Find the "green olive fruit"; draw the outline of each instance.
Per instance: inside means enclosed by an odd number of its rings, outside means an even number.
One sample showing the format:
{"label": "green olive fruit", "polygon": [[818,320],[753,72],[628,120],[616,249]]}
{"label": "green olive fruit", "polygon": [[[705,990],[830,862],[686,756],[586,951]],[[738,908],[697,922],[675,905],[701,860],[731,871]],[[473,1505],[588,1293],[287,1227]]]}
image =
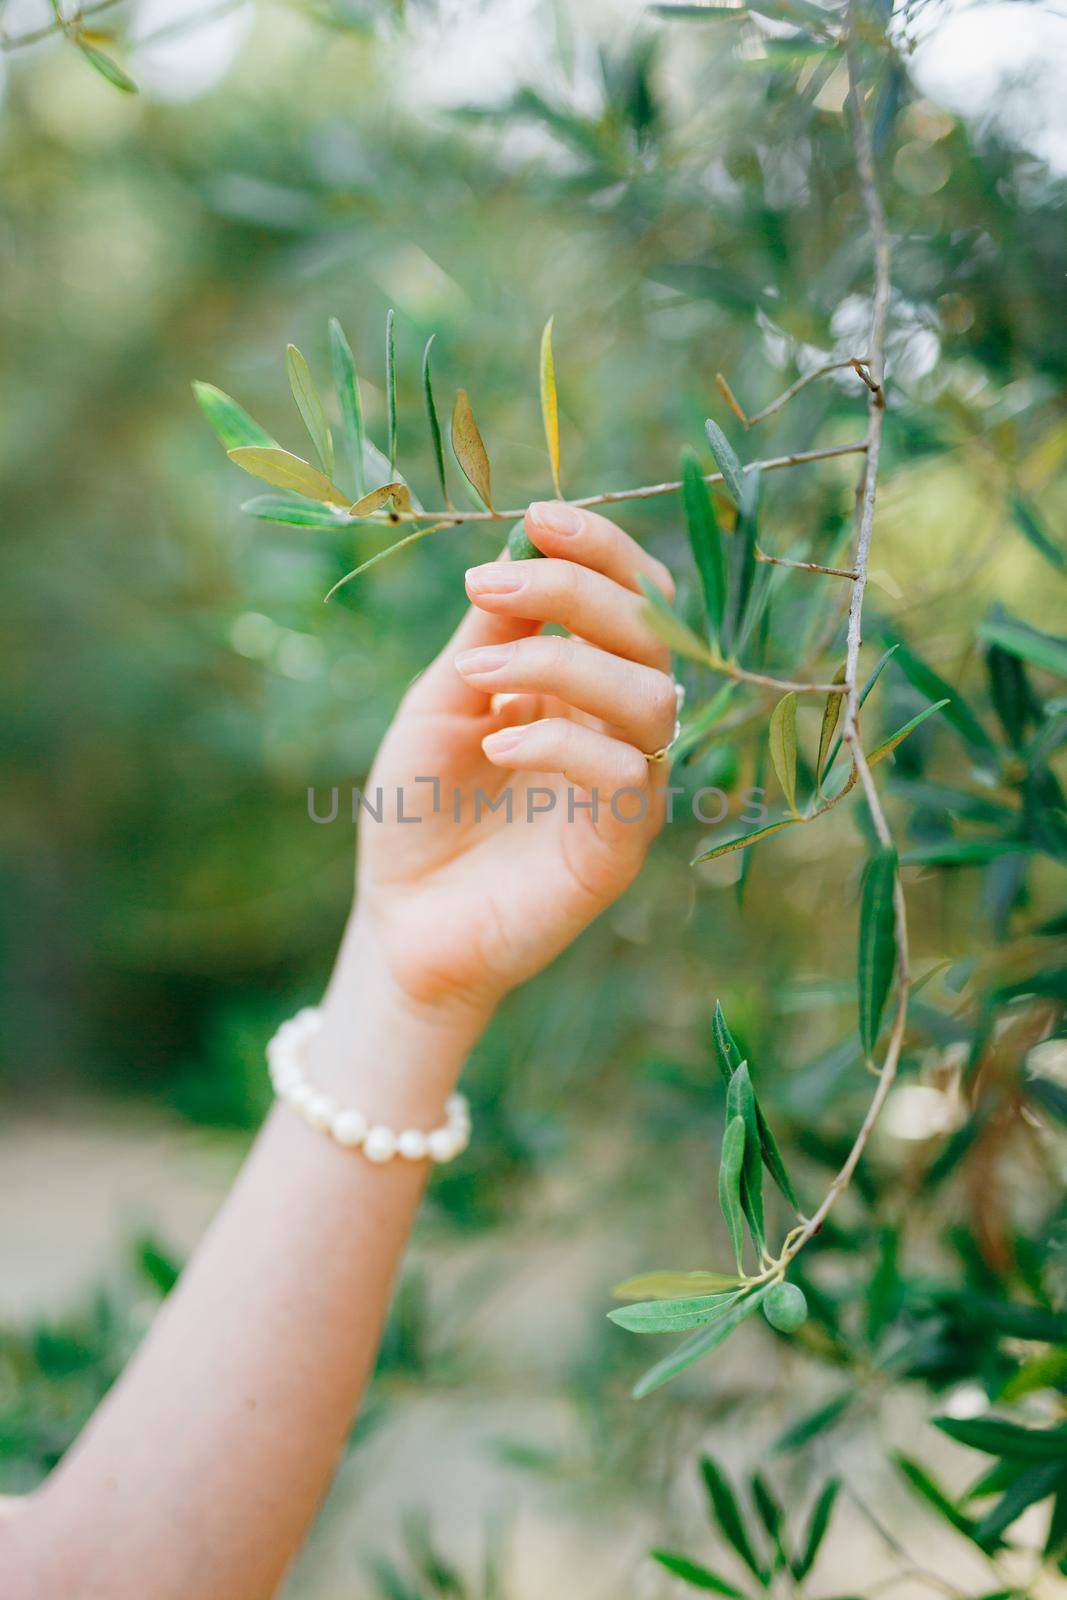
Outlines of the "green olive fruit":
{"label": "green olive fruit", "polygon": [[543,557],[543,553],[532,542],[526,533],[524,521],[518,521],[512,526],[507,539],[506,548],[512,560],[524,560]]}
{"label": "green olive fruit", "polygon": [[796,1286],[787,1282],[780,1282],[772,1288],[763,1303],[763,1314],[770,1325],[782,1333],[792,1333],[798,1330],[807,1319],[808,1311],[806,1299],[802,1291]]}

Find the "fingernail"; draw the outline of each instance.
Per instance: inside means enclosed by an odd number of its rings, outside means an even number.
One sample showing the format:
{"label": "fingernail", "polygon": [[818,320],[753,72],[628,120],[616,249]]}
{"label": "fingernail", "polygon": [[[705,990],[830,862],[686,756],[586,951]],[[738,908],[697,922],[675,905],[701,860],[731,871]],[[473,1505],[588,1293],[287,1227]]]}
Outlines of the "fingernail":
{"label": "fingernail", "polygon": [[524,736],[525,730],[520,728],[506,728],[485,737],[482,742],[483,750],[490,755],[502,755],[514,751],[521,743]]}
{"label": "fingernail", "polygon": [[469,569],[466,575],[466,585],[469,591],[483,595],[513,593],[522,587],[525,580],[522,575],[504,565],[491,564]]}
{"label": "fingernail", "polygon": [[530,515],[537,525],[562,537],[572,536],[581,532],[583,524],[582,513],[574,507],[563,502],[534,502],[529,509]]}
{"label": "fingernail", "polygon": [[455,665],[459,673],[477,675],[494,672],[504,667],[514,655],[514,644],[473,648],[460,652],[455,658]]}

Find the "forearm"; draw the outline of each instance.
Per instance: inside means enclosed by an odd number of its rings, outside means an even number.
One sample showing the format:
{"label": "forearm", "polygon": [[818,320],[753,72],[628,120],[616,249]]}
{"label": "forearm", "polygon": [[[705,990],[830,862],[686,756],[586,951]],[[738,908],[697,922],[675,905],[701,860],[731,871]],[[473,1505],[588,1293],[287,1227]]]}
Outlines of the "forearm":
{"label": "forearm", "polygon": [[[270,1115],[232,1192],[132,1364],[53,1478],[0,1540],[8,1545],[4,1593],[44,1600],[76,1591],[81,1595],[144,1600],[257,1600],[273,1593],[308,1527],[332,1474],[375,1357],[393,1276],[421,1196],[426,1164],[396,1160],[378,1167],[278,1106]],[[324,1006],[324,1025],[308,1054],[307,1075],[320,1087],[393,1128],[434,1126],[478,1030],[478,1017],[462,1008],[425,1010],[399,999],[358,934],[348,940]]]}

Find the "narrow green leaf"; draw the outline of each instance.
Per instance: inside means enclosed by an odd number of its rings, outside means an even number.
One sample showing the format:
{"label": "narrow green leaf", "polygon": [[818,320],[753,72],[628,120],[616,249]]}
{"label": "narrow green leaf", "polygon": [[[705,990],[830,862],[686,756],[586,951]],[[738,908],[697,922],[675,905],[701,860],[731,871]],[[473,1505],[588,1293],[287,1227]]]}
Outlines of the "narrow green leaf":
{"label": "narrow green leaf", "polygon": [[774,1443],[771,1450],[775,1453],[787,1453],[800,1448],[832,1427],[847,1411],[855,1397],[855,1390],[845,1390],[826,1404],[803,1416],[784,1430]]}
{"label": "narrow green leaf", "polygon": [[757,585],[757,563],[756,552],[761,479],[759,468],[754,466],[743,478],[738,518],[730,548],[731,586],[733,604],[730,634],[730,647],[734,657],[740,657],[758,617],[763,603],[769,594],[770,572],[762,585]]}
{"label": "narrow green leaf", "polygon": [[689,1296],[708,1296],[731,1290],[739,1285],[741,1280],[738,1276],[703,1271],[683,1272],[665,1270],[645,1273],[630,1278],[615,1286],[611,1291],[614,1298],[643,1300],[648,1299],[671,1299]]}
{"label": "narrow green leaf", "polygon": [[1004,855],[1032,853],[1032,845],[1021,839],[950,839],[921,846],[905,852],[901,860],[904,865],[926,865],[946,867],[984,865]]}
{"label": "narrow green leaf", "polygon": [[762,1475],[757,1471],[751,1476],[750,1485],[753,1502],[771,1544],[773,1552],[772,1565],[776,1572],[789,1564],[783,1540],[785,1517],[783,1507]]}
{"label": "narrow green leaf", "polygon": [[1059,572],[1067,571],[1067,552],[1053,540],[1044,527],[1035,509],[1022,494],[1017,493],[1011,497],[1011,507],[1015,523],[1029,543]]}
{"label": "narrow green leaf", "polygon": [[465,389],[460,389],[457,394],[451,421],[451,439],[456,458],[465,476],[486,506],[491,509],[491,471],[488,455]]}
{"label": "narrow green leaf", "polygon": [[277,487],[293,491],[315,501],[338,505],[347,510],[349,505],[348,496],[326,477],[304,460],[279,447],[250,447],[230,448],[227,453],[234,462],[248,472]]}
{"label": "narrow green leaf", "polygon": [[895,919],[893,893],[897,870],[897,855],[893,847],[886,847],[871,858],[865,874],[860,917],[858,973],[860,1037],[868,1060],[872,1057],[880,1029],[882,1016],[893,979],[896,957]]}
{"label": "narrow green leaf", "polygon": [[841,1484],[838,1478],[831,1478],[824,1487],[817,1500],[810,1520],[801,1555],[792,1565],[793,1576],[798,1580],[803,1579],[811,1571],[828,1528]]}
{"label": "narrow green leaf", "polygon": [[765,1227],[762,1185],[762,1160],[755,1100],[747,1062],[742,1062],[733,1074],[727,1091],[726,1114],[731,1122],[740,1116],[744,1127],[744,1138],[740,1190],[741,1205],[751,1233],[758,1261],[761,1257],[765,1243]]}
{"label": "narrow green leaf", "polygon": [[114,87],[122,92],[135,94],[139,91],[136,82],[116,63],[108,56],[94,45],[85,40],[76,37],[74,42],[87,62]]}
{"label": "narrow green leaf", "polygon": [[887,739],[873,749],[866,757],[869,767],[877,764],[892,752],[913,731],[931,716],[948,705],[949,701],[942,699],[929,706],[912,718]]}
{"label": "narrow green leaf", "polygon": [[743,471],[740,461],[722,430],[712,419],[707,419],[705,425],[706,434],[717,467],[722,476],[724,485],[737,506],[741,507],[743,492]]}
{"label": "narrow green leaf", "polygon": [[687,450],[682,458],[682,500],[689,540],[701,582],[706,612],[714,640],[721,636],[727,600],[727,582],[722,540],[711,495],[702,475],[700,464],[694,452]]}
{"label": "narrow green leaf", "polygon": [[690,864],[694,865],[717,858],[738,849],[745,849],[784,829],[800,825],[803,819],[796,817],[790,817],[771,824],[713,847],[693,858]]}
{"label": "narrow green leaf", "polygon": [[1055,1492],[1060,1484],[1065,1481],[1065,1469],[1062,1459],[1054,1461],[1043,1461],[1027,1468],[1004,1494],[992,1509],[979,1523],[975,1532],[976,1541],[987,1548],[997,1541],[1000,1537],[1030,1505]]}
{"label": "narrow green leaf", "polygon": [[935,1426],[958,1442],[983,1453],[1027,1461],[1059,1461],[1067,1472],[1067,1425],[1043,1429],[1022,1426],[1003,1419],[987,1417],[963,1419],[944,1416],[933,1419]]}
{"label": "narrow green leaf", "polygon": [[796,730],[797,694],[791,690],[777,704],[771,716],[768,737],[768,746],[771,759],[777,777],[791,811],[797,816],[795,793],[797,766],[797,743]]}
{"label": "narrow green leaf", "polygon": [[988,620],[981,623],[978,630],[980,637],[999,646],[1003,649],[1061,677],[1067,677],[1067,639],[1046,634],[1023,623],[1010,619],[1000,620]]}
{"label": "narrow green leaf", "polygon": [[287,375],[294,400],[314,445],[324,472],[330,477],[334,471],[333,442],[322,402],[312,378],[305,358],[295,345],[291,344],[287,348],[286,363]]}
{"label": "narrow green leaf", "polygon": [[633,1398],[641,1399],[671,1380],[704,1356],[720,1346],[736,1329],[739,1325],[756,1311],[768,1293],[771,1286],[767,1283],[745,1296],[721,1318],[694,1333],[671,1353],[642,1376],[633,1390]]}
{"label": "narrow green leaf", "polygon": [[[816,789],[820,789],[823,775],[827,764],[826,760],[840,717],[845,698],[843,694],[828,694],[823,712],[815,771]],[[844,683],[846,671],[844,663],[835,675],[833,683]]]}
{"label": "narrow green leaf", "polygon": [[916,1492],[959,1532],[974,1540],[977,1525],[974,1520],[966,1516],[929,1476],[921,1465],[901,1452],[894,1452],[892,1458],[899,1470]]}
{"label": "narrow green leaf", "polygon": [[676,653],[705,665],[709,665],[709,653],[706,645],[673,610],[659,589],[639,574],[638,581],[649,604],[641,610],[642,620]]}
{"label": "narrow green leaf", "polygon": [[968,744],[982,754],[989,754],[994,748],[993,741],[961,694],[902,641],[893,637],[896,646],[895,659],[909,681],[930,701],[947,701],[946,717]]}
{"label": "narrow green leaf", "polygon": [[387,407],[387,451],[390,478],[395,478],[397,461],[397,410],[395,344],[395,311],[391,308],[387,311],[386,326],[386,345],[385,364]]}
{"label": "narrow green leaf", "polygon": [[215,386],[201,381],[194,381],[192,385],[194,395],[209,424],[227,451],[247,446],[275,448],[275,441],[236,401]]}
{"label": "narrow green leaf", "polygon": [[745,1142],[745,1124],[742,1116],[736,1115],[726,1124],[722,1145],[718,1185],[719,1202],[728,1230],[738,1270],[742,1271],[743,1233],[743,1216],[740,1197],[740,1190]]}
{"label": "narrow green leaf", "polygon": [[761,1582],[766,1582],[766,1573],[753,1548],[741,1509],[729,1480],[713,1460],[706,1455],[701,1458],[701,1473],[708,1496],[711,1511],[723,1534],[745,1564]]}
{"label": "narrow green leaf", "polygon": [[453,523],[446,521],[439,521],[418,528],[393,544],[380,551],[346,574],[334,584],[324,597],[324,603],[328,601],[343,587],[370,569],[403,549],[424,538],[445,529],[453,527]]}
{"label": "narrow green leaf", "polygon": [[795,1211],[799,1212],[799,1203],[774,1135],[757,1096],[755,1106],[761,1152],[764,1165],[780,1191]]}
{"label": "narrow green leaf", "polygon": [[[860,692],[858,699],[858,707],[862,708],[884,669],[899,647],[896,643],[885,650],[873,669]],[[839,736],[835,741],[823,768],[824,777],[833,765],[841,744],[841,740]]]}
{"label": "narrow green leaf", "polygon": [[241,507],[243,512],[259,519],[288,525],[328,529],[347,526],[353,520],[345,513],[317,503],[298,500],[285,496],[262,495],[247,501]]}
{"label": "narrow green leaf", "polygon": [[437,410],[432,387],[430,354],[436,334],[432,334],[427,341],[423,354],[422,373],[423,391],[428,424],[439,484],[445,506],[450,508],[451,504],[448,493],[442,437]]}
{"label": "narrow green leaf", "polygon": [[653,1300],[612,1310],[606,1315],[617,1325],[629,1331],[639,1333],[655,1333],[684,1331],[707,1324],[729,1309],[739,1297],[739,1292],[670,1300]]}
{"label": "narrow green leaf", "polygon": [[705,1567],[682,1555],[656,1549],[651,1552],[651,1557],[673,1575],[681,1579],[690,1586],[730,1597],[734,1600],[745,1600],[743,1592]]}
{"label": "narrow green leaf", "polygon": [[554,488],[557,498],[562,498],[560,479],[560,445],[557,395],[552,344],[552,331],[554,318],[550,316],[543,330],[540,348],[540,396],[543,422]]}
{"label": "narrow green leaf", "polygon": [[739,1048],[729,1028],[720,1002],[716,1000],[713,1018],[713,1037],[717,1059],[723,1079],[728,1085],[733,1074],[741,1064],[743,1058]]}
{"label": "narrow green leaf", "polygon": [[739,21],[748,16],[746,7],[711,4],[657,3],[648,8],[651,14],[670,20],[679,20],[708,22]]}
{"label": "narrow green leaf", "polygon": [[354,358],[340,322],[332,317],[329,324],[332,375],[342,423],[342,433],[354,491],[354,498],[358,499],[365,493],[366,483],[364,464],[364,425]]}

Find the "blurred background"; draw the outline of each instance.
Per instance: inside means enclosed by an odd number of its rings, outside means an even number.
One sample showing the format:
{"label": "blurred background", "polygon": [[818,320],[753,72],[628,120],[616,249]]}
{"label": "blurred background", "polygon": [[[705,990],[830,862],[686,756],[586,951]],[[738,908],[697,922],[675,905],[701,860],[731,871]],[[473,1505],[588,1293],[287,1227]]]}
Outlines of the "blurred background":
{"label": "blurred background", "polygon": [[[484,531],[445,532],[394,558],[323,604],[324,592],[382,536],[270,526],[240,513],[252,486],[226,459],[191,398],[192,379],[219,384],[292,450],[303,446],[283,367],[292,340],[328,386],[327,317],[341,318],[356,354],[369,433],[384,445],[383,319],[396,307],[402,467],[427,504],[436,492],[421,410],[418,360],[432,331],[441,407],[460,383],[470,392],[507,505],[549,492],[537,392],[538,334],[554,313],[566,491],[572,495],[668,479],[711,413],[747,458],[861,439],[866,396],[851,373],[828,380],[747,436],[714,389],[718,370],[753,411],[826,354],[862,354],[870,262],[845,129],[843,67],[792,26],[671,25],[626,0],[425,0],[402,6],[134,0],[98,22],[140,93],[122,93],[66,39],[12,45],[51,21],[37,0],[6,0],[0,61],[0,312],[4,774],[0,868],[0,1491],[24,1491],[46,1474],[124,1361],[224,1191],[268,1102],[262,1047],[279,1020],[320,994],[351,895],[353,828],[308,821],[307,788],[359,784],[400,693],[462,614],[462,571],[496,549]],[[909,1189],[967,1120],[946,1084],[968,1045],[948,1023],[917,1036],[857,1197],[812,1257],[819,1322],[805,1344],[752,1329],[714,1369],[635,1407],[627,1394],[648,1353],[604,1319],[612,1283],[643,1268],[721,1265],[725,1243],[712,1192],[722,1104],[708,1026],[720,996],[813,1206],[870,1097],[852,1016],[855,906],[865,846],[858,804],[754,857],[738,894],[741,854],[692,870],[709,831],[684,819],[668,830],[638,886],[549,972],[507,1003],[468,1071],[476,1133],[468,1156],[435,1178],[353,1450],[286,1593],[313,1596],[670,1594],[677,1586],[646,1554],[666,1542],[717,1553],[700,1513],[694,1460],[703,1443],[741,1474],[766,1459],[779,1492],[801,1508],[830,1467],[849,1482],[811,1592],[865,1591],[901,1572],[901,1529],[969,1595],[998,1585],[935,1517],[915,1534],[916,1503],[886,1454],[925,1426],[931,1383],[963,1411],[990,1394],[988,1351],[956,1352],[892,1385],[872,1354],[912,1285],[890,1249]],[[896,628],[996,726],[975,629],[995,604],[1045,630],[1063,621],[1062,525],[1067,510],[1063,213],[1067,166],[1067,12],[1052,4],[899,6],[871,100],[896,245],[886,473],[876,531],[868,664]],[[911,871],[916,963],[974,973],[1013,932],[1055,917],[1063,894],[1061,837],[1021,870]],[[764,525],[773,549],[825,559],[847,539],[855,470],[848,457],[768,479]],[[944,833],[948,783],[1004,815],[994,776],[965,742],[926,724],[889,782],[914,843]],[[1064,1171],[1051,1120],[1040,1123],[1041,1160],[997,1148],[1007,1227],[1047,1241]],[[727,789],[734,825],[759,755],[744,731],[699,748],[682,781]],[[668,496],[619,516],[680,573],[683,609],[694,586],[678,503]],[[939,1189],[917,1246],[918,1280],[949,1267],[938,1234],[973,1213],[975,1172],[953,1199]],[[778,661],[795,665],[819,620],[802,586],[775,612]],[[891,666],[870,726],[886,734],[925,703]],[[924,1452],[958,1488],[968,1476],[960,1449],[926,1428]],[[902,1289],[880,1322],[866,1311],[877,1271]],[[894,1594],[936,1592],[905,1564]],[[831,1402],[834,1423],[782,1437]],[[713,687],[691,673],[691,704]]]}

